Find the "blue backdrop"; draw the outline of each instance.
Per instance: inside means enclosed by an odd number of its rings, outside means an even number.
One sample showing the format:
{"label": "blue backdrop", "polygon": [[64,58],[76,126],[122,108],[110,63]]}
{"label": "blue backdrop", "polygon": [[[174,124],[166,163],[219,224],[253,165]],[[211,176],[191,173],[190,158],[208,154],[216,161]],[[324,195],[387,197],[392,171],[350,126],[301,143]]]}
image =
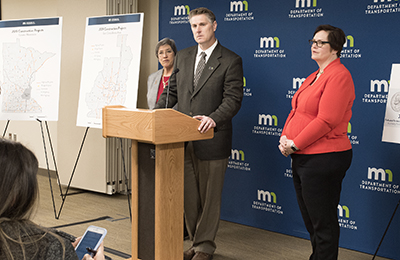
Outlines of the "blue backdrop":
{"label": "blue backdrop", "polygon": [[[293,186],[290,159],[282,156],[277,147],[280,134],[290,109],[291,98],[302,82],[307,76],[319,68],[311,58],[308,40],[312,38],[315,28],[321,24],[329,24],[342,28],[348,37],[340,59],[352,74],[356,89],[356,95],[348,135],[353,145],[354,158],[343,184],[343,190],[338,212],[341,229],[340,246],[373,254],[377,247],[396,205],[400,198],[399,145],[381,141],[391,67],[393,63],[400,63],[399,51],[400,37],[398,26],[400,19],[400,8],[398,0],[360,0],[356,1],[340,0],[252,0],[246,1],[212,0],[160,0],[160,21],[159,26],[160,38],[169,37],[175,40],[179,49],[195,45],[187,16],[190,10],[202,6],[209,8],[215,13],[218,25],[216,35],[221,44],[239,54],[243,60],[245,88],[242,108],[234,119],[234,141],[223,193],[222,219],[303,238],[308,238],[297,204]],[[400,211],[394,219],[379,251],[379,255],[400,260],[400,248],[398,244],[400,237]]]}

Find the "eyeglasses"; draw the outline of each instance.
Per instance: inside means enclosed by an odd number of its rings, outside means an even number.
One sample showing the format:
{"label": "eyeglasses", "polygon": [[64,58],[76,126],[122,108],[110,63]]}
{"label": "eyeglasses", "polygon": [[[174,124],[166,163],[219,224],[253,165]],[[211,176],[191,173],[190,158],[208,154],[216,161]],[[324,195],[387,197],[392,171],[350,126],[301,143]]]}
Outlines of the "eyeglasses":
{"label": "eyeglasses", "polygon": [[315,43],[317,47],[321,48],[324,44],[331,43],[327,41],[323,41],[319,40],[317,41],[312,39],[310,40],[309,41],[310,46],[313,46],[314,42]]}

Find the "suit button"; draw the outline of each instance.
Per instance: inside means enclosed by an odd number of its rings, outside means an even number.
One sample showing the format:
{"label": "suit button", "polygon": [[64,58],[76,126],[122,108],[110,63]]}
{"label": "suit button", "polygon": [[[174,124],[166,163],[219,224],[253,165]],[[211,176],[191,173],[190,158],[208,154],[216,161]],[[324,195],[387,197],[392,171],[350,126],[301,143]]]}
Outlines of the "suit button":
{"label": "suit button", "polygon": [[191,116],[193,116],[193,113],[191,112],[188,114]]}

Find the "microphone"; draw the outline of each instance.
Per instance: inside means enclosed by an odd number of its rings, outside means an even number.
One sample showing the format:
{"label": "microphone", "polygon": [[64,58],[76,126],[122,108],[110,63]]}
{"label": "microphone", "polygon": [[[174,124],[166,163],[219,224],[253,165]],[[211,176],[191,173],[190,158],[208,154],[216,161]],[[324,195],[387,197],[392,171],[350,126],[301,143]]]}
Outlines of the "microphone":
{"label": "microphone", "polygon": [[[167,92],[166,101],[165,108],[168,108],[168,102],[169,94],[170,84],[168,84],[167,88]],[[173,75],[178,73],[179,72],[179,68],[177,68],[171,73],[170,78],[170,80]]]}

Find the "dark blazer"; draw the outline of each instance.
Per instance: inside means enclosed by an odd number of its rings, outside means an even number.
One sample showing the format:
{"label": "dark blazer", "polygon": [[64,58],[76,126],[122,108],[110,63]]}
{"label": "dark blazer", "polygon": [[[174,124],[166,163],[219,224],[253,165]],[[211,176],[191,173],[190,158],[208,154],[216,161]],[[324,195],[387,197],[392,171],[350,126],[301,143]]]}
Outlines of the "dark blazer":
{"label": "dark blazer", "polygon": [[[224,47],[218,43],[208,60],[206,64],[197,86],[196,91],[193,91],[193,82],[195,62],[198,46],[193,46],[185,49],[178,52],[175,59],[174,70],[179,69],[179,72],[173,75],[170,79],[170,89],[168,99],[168,107],[172,107],[175,103],[179,102],[178,112],[179,111],[190,116],[203,115],[211,117],[216,123],[214,138],[210,140],[196,141],[193,143],[196,156],[200,159],[205,160],[218,160],[230,157],[232,145],[232,119],[240,109],[243,96],[243,76],[242,61],[241,57]],[[166,90],[165,89],[155,108],[164,108],[166,100]]]}

